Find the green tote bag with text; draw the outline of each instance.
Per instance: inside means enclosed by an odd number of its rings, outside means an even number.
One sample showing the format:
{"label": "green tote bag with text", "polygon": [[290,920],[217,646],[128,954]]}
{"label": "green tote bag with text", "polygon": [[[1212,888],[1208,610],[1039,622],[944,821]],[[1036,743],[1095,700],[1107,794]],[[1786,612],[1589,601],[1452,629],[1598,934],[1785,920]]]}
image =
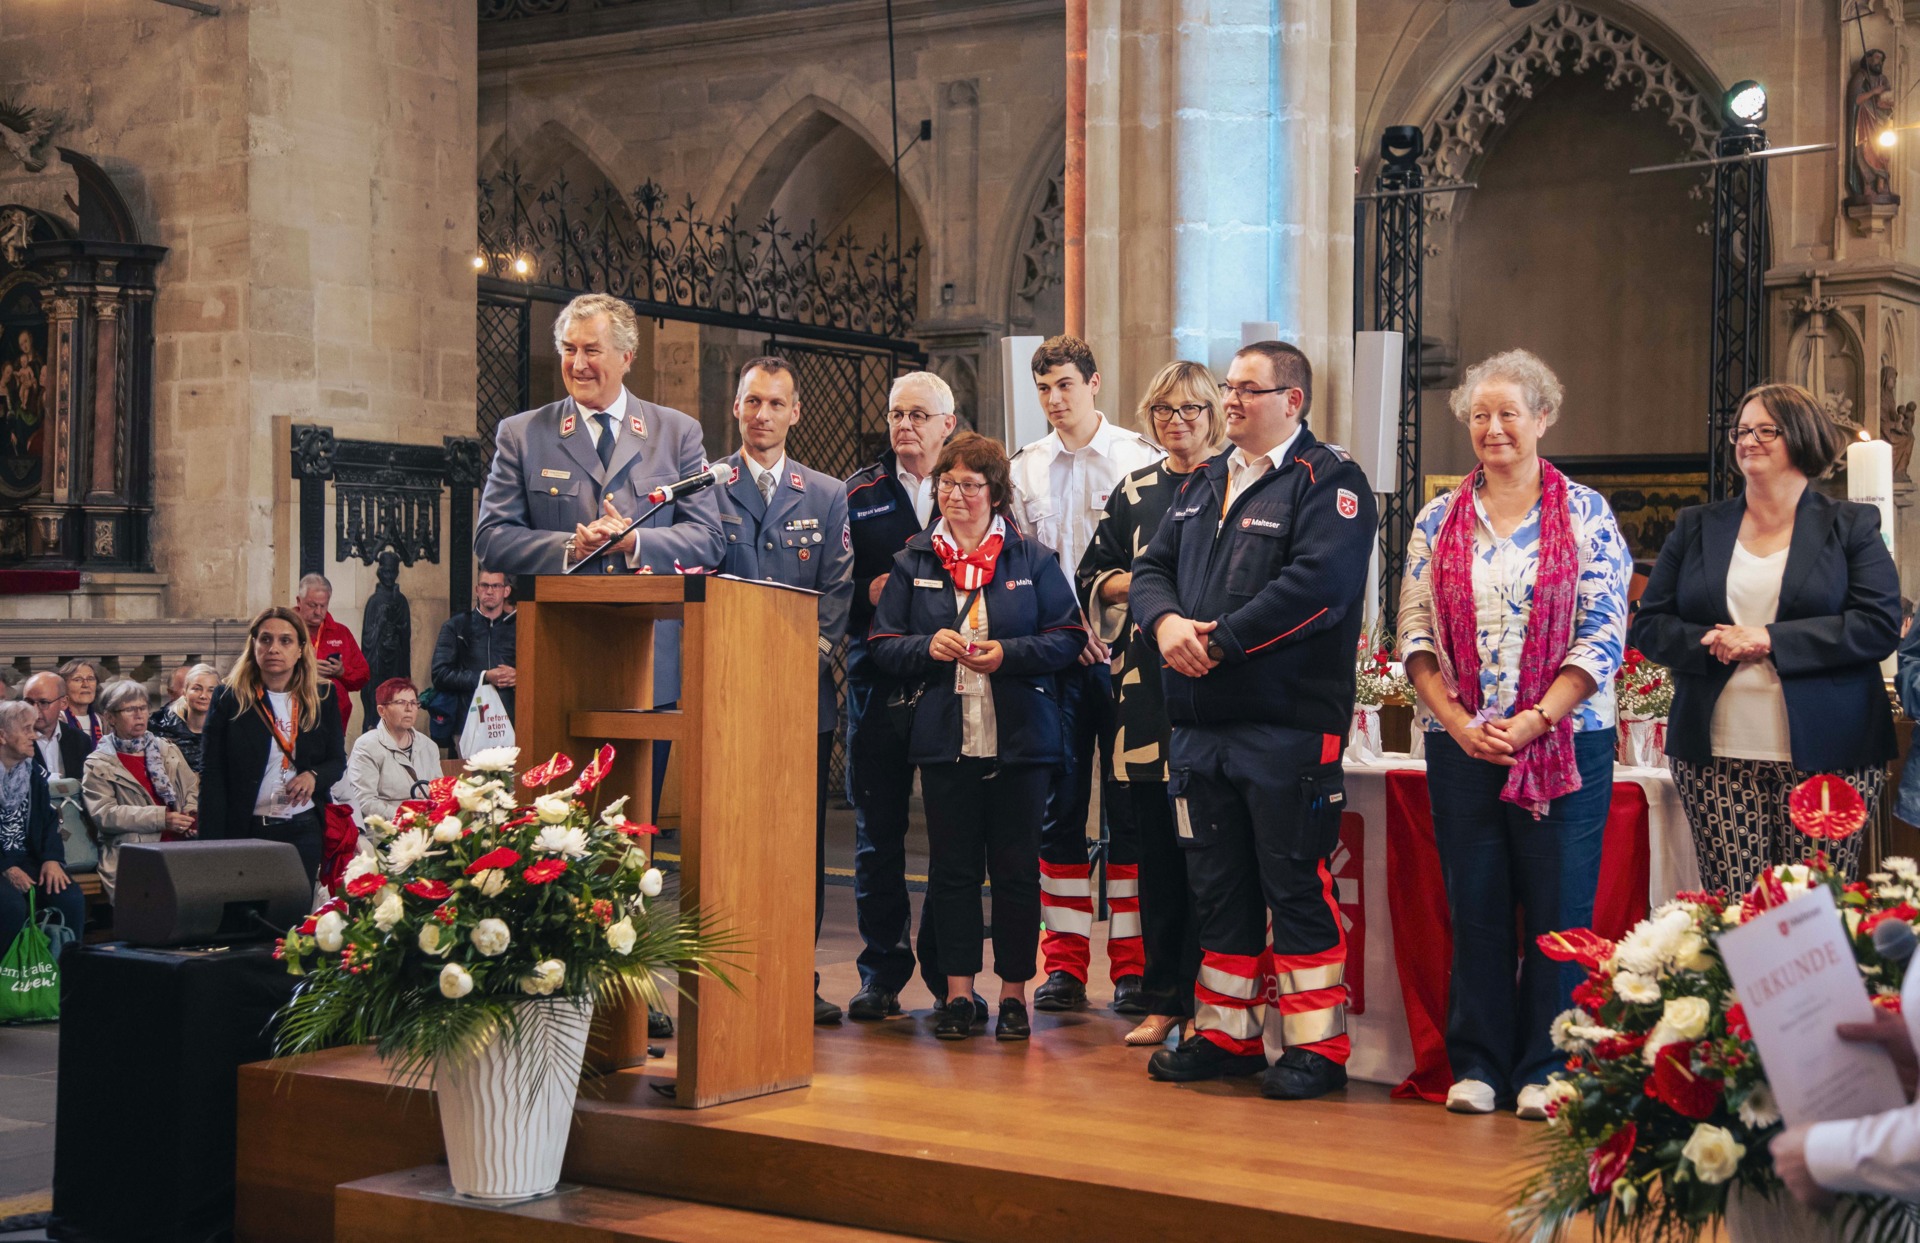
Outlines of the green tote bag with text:
{"label": "green tote bag with text", "polygon": [[0,963],[0,1022],[13,1023],[51,1021],[59,1018],[58,972],[46,933],[39,926],[35,914],[35,894],[30,889],[28,918]]}

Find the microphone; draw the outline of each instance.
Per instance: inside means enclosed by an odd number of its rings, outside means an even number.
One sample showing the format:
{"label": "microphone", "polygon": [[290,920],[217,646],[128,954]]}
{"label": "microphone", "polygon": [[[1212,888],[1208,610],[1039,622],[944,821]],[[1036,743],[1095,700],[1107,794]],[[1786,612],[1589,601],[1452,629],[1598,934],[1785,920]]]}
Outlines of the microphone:
{"label": "microphone", "polygon": [[732,469],[722,460],[711,464],[698,474],[656,488],[648,494],[648,500],[656,505],[663,504],[722,482],[730,478]]}
{"label": "microphone", "polygon": [[1872,932],[1872,941],[1876,952],[1892,963],[1901,964],[1911,959],[1920,941],[1910,923],[1898,918],[1888,918],[1879,923]]}

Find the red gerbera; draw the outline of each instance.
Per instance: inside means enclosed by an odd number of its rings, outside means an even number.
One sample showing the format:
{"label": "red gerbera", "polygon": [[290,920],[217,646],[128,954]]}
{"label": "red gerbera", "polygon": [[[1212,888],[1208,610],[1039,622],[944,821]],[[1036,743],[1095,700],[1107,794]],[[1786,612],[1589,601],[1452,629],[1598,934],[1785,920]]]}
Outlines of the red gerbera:
{"label": "red gerbera", "polygon": [[1632,1123],[1628,1123],[1594,1149],[1589,1162],[1589,1183],[1592,1193],[1598,1196],[1608,1196],[1613,1185],[1626,1171],[1637,1139],[1637,1127]]}
{"label": "red gerbera", "polygon": [[1743,1004],[1735,1003],[1728,1008],[1725,1015],[1725,1024],[1728,1035],[1741,1040],[1751,1040],[1752,1033],[1744,1012]]}
{"label": "red gerbera", "polygon": [[540,861],[526,868],[522,878],[530,885],[539,885],[548,883],[558,878],[568,869],[565,861],[557,858],[553,858]]}
{"label": "red gerbera", "polygon": [[650,823],[642,824],[633,822],[623,817],[613,826],[617,832],[628,836],[657,835],[660,830],[656,825]]}
{"label": "red gerbera", "polygon": [[1575,987],[1570,997],[1575,1004],[1590,1013],[1597,1013],[1611,998],[1611,990],[1604,981],[1590,979]]}
{"label": "red gerbera", "polygon": [[527,771],[522,778],[522,783],[525,788],[532,789],[547,785],[571,772],[574,766],[573,761],[566,755],[556,752],[550,760]]}
{"label": "red gerbera", "polygon": [[404,886],[405,891],[418,897],[434,901],[443,900],[451,895],[451,887],[445,881],[437,879],[422,879],[411,882]]}
{"label": "red gerbera", "polygon": [[519,853],[507,847],[498,847],[476,859],[465,868],[465,874],[472,875],[485,870],[510,867],[520,861],[521,857]]}
{"label": "red gerbera", "polygon": [[387,877],[383,874],[376,872],[363,874],[346,883],[345,890],[349,896],[357,898],[369,896],[386,885]]}
{"label": "red gerbera", "polygon": [[1594,1056],[1597,1060],[1610,1061],[1636,1053],[1644,1046],[1647,1036],[1643,1033],[1624,1033],[1616,1036],[1603,1039],[1596,1043],[1593,1049]]}

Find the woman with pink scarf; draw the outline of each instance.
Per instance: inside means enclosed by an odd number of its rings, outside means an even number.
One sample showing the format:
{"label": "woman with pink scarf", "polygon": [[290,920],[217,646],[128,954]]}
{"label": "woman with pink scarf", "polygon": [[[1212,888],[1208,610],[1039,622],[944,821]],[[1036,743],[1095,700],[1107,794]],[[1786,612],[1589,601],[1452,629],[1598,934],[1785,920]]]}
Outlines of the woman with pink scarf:
{"label": "woman with pink scarf", "polygon": [[[1446,1105],[1455,1112],[1484,1113],[1510,1103],[1522,1119],[1544,1120],[1547,1076],[1561,1062],[1548,1034],[1581,974],[1547,960],[1534,943],[1537,935],[1590,923],[1611,791],[1616,724],[1611,679],[1623,656],[1631,557],[1604,497],[1570,480],[1538,455],[1538,441],[1559,416],[1564,391],[1549,367],[1532,353],[1514,349],[1471,367],[1451,398],[1451,410],[1468,428],[1479,465],[1460,486],[1437,497],[1421,511],[1410,543],[1398,621],[1400,651],[1420,701],[1416,724],[1424,729],[1434,827],[1452,918],[1453,962],[1447,1046],[1455,1080]],[[1516,942],[1516,912],[1524,931],[1524,959]]]}

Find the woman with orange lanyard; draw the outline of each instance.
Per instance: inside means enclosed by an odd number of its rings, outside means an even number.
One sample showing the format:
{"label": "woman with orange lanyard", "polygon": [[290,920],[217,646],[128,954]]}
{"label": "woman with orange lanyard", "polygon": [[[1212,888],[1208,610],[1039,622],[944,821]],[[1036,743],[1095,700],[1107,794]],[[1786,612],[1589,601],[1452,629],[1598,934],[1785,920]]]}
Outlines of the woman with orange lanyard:
{"label": "woman with orange lanyard", "polygon": [[339,705],[329,684],[318,677],[311,640],[300,617],[288,608],[266,608],[251,623],[247,643],[209,709],[203,736],[204,763],[201,781],[200,832],[204,839],[262,838],[294,844],[311,882],[320,869],[325,808],[330,790],[343,774],[345,765]]}

